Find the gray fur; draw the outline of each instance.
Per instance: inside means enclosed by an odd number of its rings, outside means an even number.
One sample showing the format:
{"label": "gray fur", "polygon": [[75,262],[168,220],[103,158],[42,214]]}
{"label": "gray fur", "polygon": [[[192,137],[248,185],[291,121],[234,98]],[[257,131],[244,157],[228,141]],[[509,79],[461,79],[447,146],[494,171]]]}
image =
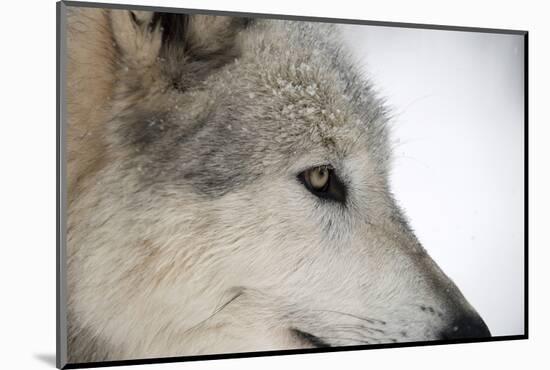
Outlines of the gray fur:
{"label": "gray fur", "polygon": [[[330,131],[346,129],[342,121],[344,116],[359,121],[358,128],[365,135],[359,139],[367,142],[373,156],[379,157],[380,171],[384,173],[388,155],[385,151],[387,144],[385,109],[368,84],[361,78],[338,41],[328,36],[335,32],[333,25],[262,20],[240,31],[238,52],[235,46],[228,46],[215,52],[216,64],[201,59],[199,68],[191,57],[181,57],[178,45],[164,47],[159,63],[167,82],[161,91],[144,91],[133,84],[127,87],[126,94],[147,94],[157,94],[156,99],[168,101],[171,108],[170,112],[141,111],[134,105],[125,108],[115,118],[119,136],[143,155],[130,157],[129,165],[147,174],[143,180],[152,183],[176,185],[182,183],[190,183],[198,193],[213,196],[222,196],[236,187],[250,184],[262,175],[276,174],[297,154],[310,150],[303,136],[310,137],[312,142],[335,147],[344,155],[346,148],[340,147]],[[259,36],[260,33],[275,33],[280,37],[289,39],[287,49],[275,49]],[[187,108],[193,99],[202,101],[200,108],[189,112]],[[331,71],[338,80],[322,80],[326,70]],[[286,94],[284,82],[297,81],[290,89],[296,90]],[[294,54],[284,55],[290,49],[301,50],[298,59]],[[232,33],[226,42],[234,45],[236,37]],[[275,65],[271,60],[274,54],[282,54]],[[307,116],[306,109],[314,109],[313,118]],[[179,72],[175,72],[174,60],[179,61]],[[184,90],[171,88],[175,86],[185,86]]]}
{"label": "gray fur", "polygon": [[[68,227],[69,359],[74,362],[343,345],[379,343],[490,335],[484,323],[455,286],[423,249],[393,198],[388,183],[390,157],[387,110],[341,44],[336,24],[216,17],[159,15],[143,12],[85,10],[75,16],[72,29],[72,74],[69,134],[69,193]],[[329,164],[346,188],[345,204],[326,202],[309,192],[297,178],[301,171]],[[90,49],[100,61],[88,76]],[[98,109],[89,110],[91,96]],[[454,326],[461,328],[457,333],[447,333]],[[90,83],[90,90],[82,89],[82,82]],[[99,85],[97,76],[106,76]]]}

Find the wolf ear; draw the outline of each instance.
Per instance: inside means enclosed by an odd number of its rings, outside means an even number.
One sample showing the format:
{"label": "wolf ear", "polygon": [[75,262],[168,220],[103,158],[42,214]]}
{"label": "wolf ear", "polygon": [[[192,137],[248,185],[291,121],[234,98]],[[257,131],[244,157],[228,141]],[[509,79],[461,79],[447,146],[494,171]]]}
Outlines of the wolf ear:
{"label": "wolf ear", "polygon": [[174,81],[174,85],[185,84],[204,76],[214,69],[223,65],[237,56],[236,37],[239,31],[248,26],[251,20],[244,18],[217,16],[192,15],[137,11],[112,10],[111,17],[113,36],[123,61],[129,67],[142,68],[158,64],[160,71]]}
{"label": "wolf ear", "polygon": [[162,43],[162,35],[160,27],[154,24],[154,13],[145,11],[112,10],[110,14],[112,31],[115,44],[118,48],[122,60],[128,67],[139,68],[150,66],[156,61],[159,55]]}

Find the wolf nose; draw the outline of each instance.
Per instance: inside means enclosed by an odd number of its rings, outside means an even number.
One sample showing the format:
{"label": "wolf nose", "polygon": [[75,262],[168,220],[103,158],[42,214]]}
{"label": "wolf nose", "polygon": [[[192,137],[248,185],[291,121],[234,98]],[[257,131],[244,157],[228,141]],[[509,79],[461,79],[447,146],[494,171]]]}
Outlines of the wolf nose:
{"label": "wolf nose", "polygon": [[441,339],[457,339],[476,338],[476,339],[490,337],[492,336],[487,326],[481,317],[477,315],[464,315],[454,320],[450,326],[441,332]]}

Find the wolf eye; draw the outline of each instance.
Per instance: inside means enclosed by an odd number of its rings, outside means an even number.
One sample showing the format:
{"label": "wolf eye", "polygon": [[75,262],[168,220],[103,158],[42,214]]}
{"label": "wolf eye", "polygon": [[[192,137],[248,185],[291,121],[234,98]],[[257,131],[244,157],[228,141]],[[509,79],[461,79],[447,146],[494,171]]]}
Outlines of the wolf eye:
{"label": "wolf eye", "polygon": [[311,168],[299,174],[298,178],[311,193],[321,198],[330,199],[341,202],[345,201],[346,190],[344,185],[334,172],[334,169],[329,166],[325,165]]}
{"label": "wolf eye", "polygon": [[304,178],[307,184],[311,188],[316,191],[327,191],[329,182],[331,176],[330,171],[326,166],[320,166],[322,167],[317,167],[304,171]]}

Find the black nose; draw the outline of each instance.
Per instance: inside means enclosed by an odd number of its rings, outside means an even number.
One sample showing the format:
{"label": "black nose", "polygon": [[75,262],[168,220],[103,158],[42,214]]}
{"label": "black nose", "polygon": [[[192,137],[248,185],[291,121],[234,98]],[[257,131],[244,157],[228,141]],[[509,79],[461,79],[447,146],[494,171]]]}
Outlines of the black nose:
{"label": "black nose", "polygon": [[441,333],[441,339],[464,339],[468,338],[473,339],[477,339],[491,337],[491,334],[485,322],[477,314],[475,315],[461,316],[453,321],[451,325]]}

